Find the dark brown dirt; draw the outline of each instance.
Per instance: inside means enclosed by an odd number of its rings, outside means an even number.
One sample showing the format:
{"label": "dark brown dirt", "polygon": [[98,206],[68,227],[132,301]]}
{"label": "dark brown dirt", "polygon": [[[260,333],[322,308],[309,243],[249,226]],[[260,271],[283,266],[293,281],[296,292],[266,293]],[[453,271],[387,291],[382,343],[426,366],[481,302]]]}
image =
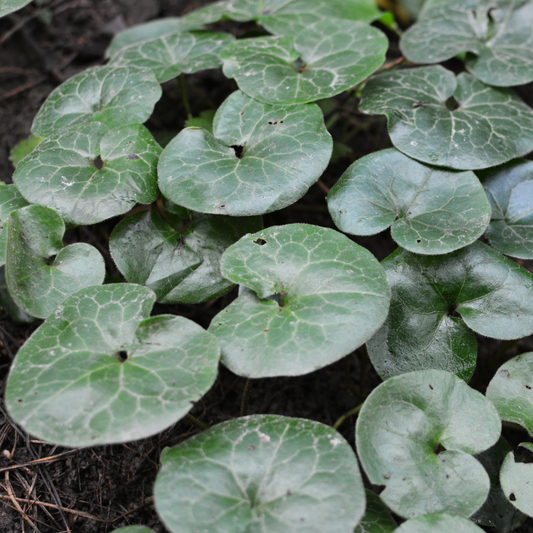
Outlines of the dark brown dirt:
{"label": "dark brown dirt", "polygon": [[[153,437],[133,443],[72,450],[54,446],[31,438],[11,423],[0,403],[0,531],[8,533],[34,530],[40,532],[106,533],[125,525],[145,524],[160,532],[165,531],[154,510],[151,500],[152,485],[158,469],[161,450],[185,440],[199,430],[184,421]],[[208,2],[200,0],[53,0],[44,4],[41,10],[31,6],[0,21],[0,151],[0,179],[10,183],[13,168],[8,158],[10,149],[29,135],[33,117],[49,93],[64,80],[89,67],[103,63],[103,53],[113,33],[133,24],[159,17],[180,15]],[[363,352],[359,351],[324,369],[304,377],[267,379],[255,382],[250,395],[248,414],[268,413],[313,419],[330,425],[361,402],[380,381]],[[359,116],[355,102],[345,103],[342,95],[335,100],[342,115],[332,130],[336,139],[345,138],[350,151],[330,166],[318,185],[293,206],[264,217],[265,226],[297,222],[333,227],[324,199],[327,192],[354,159],[390,145],[384,118]],[[190,413],[210,425],[239,416],[245,380],[221,367],[216,385]],[[533,349],[532,337],[509,343],[479,338],[479,365],[472,383],[482,392],[496,368],[510,357]],[[187,77],[187,89],[194,115],[209,107],[216,108],[236,86],[218,71],[210,71]],[[161,142],[174,136],[182,128],[186,116],[176,81],[164,84],[164,95],[147,125]],[[31,334],[35,326],[16,325],[0,310],[0,394],[2,398],[8,368],[17,350]],[[85,241],[97,246],[105,256],[109,274],[120,277],[108,253],[107,240],[116,220],[67,232],[65,242]],[[235,297],[235,291],[216,301],[198,305],[176,306],[157,305],[153,312],[182,314],[207,328],[212,317]],[[375,237],[353,239],[368,248],[380,261],[396,248],[387,231]],[[354,445],[354,417],[346,419],[339,430]],[[507,427],[504,434],[515,447],[525,436]],[[518,89],[521,95],[533,107],[533,89],[532,85]],[[533,522],[530,518],[518,532],[533,532]],[[250,28],[228,23],[232,31],[242,32]],[[523,265],[532,270],[530,261]]]}

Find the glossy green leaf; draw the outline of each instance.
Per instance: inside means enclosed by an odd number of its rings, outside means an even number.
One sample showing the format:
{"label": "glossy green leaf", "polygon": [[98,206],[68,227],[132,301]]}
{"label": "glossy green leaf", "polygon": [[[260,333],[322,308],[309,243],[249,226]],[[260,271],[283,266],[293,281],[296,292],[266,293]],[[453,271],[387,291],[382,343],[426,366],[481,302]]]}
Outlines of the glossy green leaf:
{"label": "glossy green leaf", "polygon": [[62,238],[65,231],[65,224],[59,215],[52,209],[40,206],[32,205],[13,212],[9,217],[6,263],[6,274],[9,291],[17,305],[30,315],[41,318],[46,318],[69,296],[75,292],[86,287],[103,284],[105,275],[105,264],[100,252],[91,245],[84,243],[76,243],[63,248]]}
{"label": "glossy green leaf", "polygon": [[209,329],[221,343],[223,363],[236,374],[252,378],[306,374],[336,361],[354,350],[368,339],[384,321],[388,312],[390,292],[381,266],[369,252],[335,230],[303,224],[270,227],[260,232],[243,237],[223,254],[221,268],[224,277],[247,288],[233,303],[213,318]]}
{"label": "glossy green leaf", "polygon": [[20,141],[10,152],[9,158],[15,168],[17,167],[20,161],[30,153],[31,153],[36,146],[42,142],[43,138],[31,134],[28,138]]}
{"label": "glossy green leaf", "polygon": [[504,363],[498,370],[489,384],[486,394],[496,407],[503,420],[521,425],[533,436],[533,351],[518,356]]}
{"label": "glossy green leaf", "polygon": [[197,32],[182,32],[166,34],[134,44],[122,49],[110,59],[109,67],[138,67],[151,69],[158,81],[162,83],[178,76],[183,72],[188,74],[207,69],[212,69],[221,66],[220,52],[234,40],[232,35],[221,33],[195,31]]}
{"label": "glossy green leaf", "polygon": [[3,0],[0,4],[0,17],[3,17],[9,14],[22,8],[31,2],[33,0]]}
{"label": "glossy green leaf", "polygon": [[154,486],[154,500],[157,511],[168,529],[175,533],[217,533],[253,531],[259,533],[352,533],[365,510],[365,493],[355,454],[343,437],[330,427],[314,421],[270,415],[254,415],[229,421],[210,428],[169,450],[165,456]]}
{"label": "glossy green leaf", "polygon": [[111,130],[101,123],[91,123],[68,129],[49,137],[18,165],[12,179],[25,198],[32,203],[44,205],[55,209],[68,224],[92,224],[127,212],[138,203],[147,204],[153,202],[158,196],[156,171],[161,149],[147,129],[141,125],[127,125]]}
{"label": "glossy green leaf", "polygon": [[5,271],[5,265],[0,267],[0,306],[15,322],[25,324],[31,324],[37,321],[38,319],[24,312],[14,301],[8,289]]}
{"label": "glossy green leaf", "polygon": [[439,513],[435,514],[430,514],[411,519],[403,523],[396,531],[396,533],[483,533],[483,529],[477,526],[467,519],[462,517],[444,513]]}
{"label": "glossy green leaf", "polygon": [[247,218],[205,215],[191,212],[187,217],[173,217],[167,224],[153,210],[132,214],[115,226],[110,238],[110,252],[118,268],[129,282],[141,284],[151,288],[156,294],[158,301],[165,303],[198,303],[220,296],[230,290],[235,284],[222,277],[220,271],[220,260],[224,250],[244,235],[262,229],[262,222],[260,217]]}
{"label": "glossy green leaf", "polygon": [[356,235],[373,235],[391,226],[391,235],[399,245],[412,252],[427,255],[445,254],[472,243],[483,234],[489,223],[491,210],[482,187],[473,172],[455,172],[427,166],[411,159],[393,148],[373,153],[358,160],[350,166],[328,195],[328,208],[336,226],[344,232]]}
{"label": "glossy green leaf", "polygon": [[239,40],[230,45],[221,53],[224,74],[228,77],[234,78],[242,91],[253,98],[271,104],[290,104],[311,102],[338,94],[362,81],[382,65],[388,43],[386,38],[382,32],[363,23],[339,19],[324,19],[309,25],[295,36],[253,38]]}
{"label": "glossy green leaf", "polygon": [[369,490],[365,489],[367,504],[365,514],[360,523],[355,529],[354,533],[391,533],[396,530],[397,525],[390,512],[377,495]]}
{"label": "glossy green leaf", "polygon": [[29,205],[28,203],[19,192],[15,185],[7,185],[0,181],[0,266],[4,265],[6,261],[6,251],[8,228],[8,221],[10,213],[18,209]]}
{"label": "glossy green leaf", "polygon": [[392,292],[390,313],[384,325],[367,345],[371,361],[382,378],[417,370],[432,368],[443,369],[469,380],[476,365],[476,340],[473,331],[490,338],[517,339],[533,333],[533,275],[482,242],[477,242],[465,248],[442,256],[421,256],[399,249],[382,262]]}
{"label": "glossy green leaf", "polygon": [[416,63],[437,63],[450,59],[462,52],[468,52],[466,64],[469,71],[486,84],[504,87],[523,84],[533,81],[533,42],[531,38],[531,29],[533,25],[533,2],[526,0],[454,0],[439,3],[426,10],[415,25],[402,35],[400,46],[404,56],[409,60]]}
{"label": "glossy green leaf", "polygon": [[218,371],[219,348],[215,339],[199,326],[185,318],[165,314],[148,318],[156,295],[149,289],[138,285],[111,284],[82,290],[67,299],[43,325],[27,340],[15,359],[7,382],[6,403],[12,418],[29,433],[56,444],[76,447],[129,441],[147,437],[163,430],[183,417],[214,383]]}
{"label": "glossy green leaf", "polygon": [[510,451],[504,460],[500,474],[500,480],[502,488],[506,496],[513,505],[528,516],[533,517],[533,464],[520,463],[515,462],[514,453]]}
{"label": "glossy green leaf", "polygon": [[216,113],[213,125],[213,136],[205,130],[194,128],[183,129],[167,146],[162,154],[158,169],[159,186],[164,196],[177,204],[198,212],[236,216],[257,215],[281,209],[300,199],[319,178],[329,162],[332,151],[332,139],[325,126],[322,113],[316,105],[271,106],[251,99],[238,90],[228,97]]}
{"label": "glossy green leaf", "polygon": [[384,503],[394,512],[405,518],[443,512],[468,517],[481,507],[487,497],[490,485],[489,478],[484,468],[472,455],[489,448],[499,439],[501,428],[501,421],[495,408],[482,394],[470,388],[460,378],[441,370],[425,370],[396,376],[378,386],[367,398],[359,414],[356,426],[356,441],[358,456],[371,483],[386,486],[380,496]]}
{"label": "glossy green leaf", "polygon": [[105,53],[105,58],[111,58],[123,49],[132,45],[139,45],[144,42],[152,40],[168,34],[174,34],[198,29],[203,26],[204,22],[198,24],[189,22],[185,18],[171,17],[154,20],[149,22],[133,26],[115,35]]}
{"label": "glossy green leaf", "polygon": [[492,209],[492,219],[487,232],[487,237],[494,248],[507,255],[524,259],[533,259],[533,162],[525,160],[515,160],[505,165],[478,173],[486,193]]}
{"label": "glossy green leaf", "polygon": [[521,525],[527,517],[513,506],[506,497],[500,485],[500,468],[505,457],[511,448],[502,436],[499,441],[492,447],[476,456],[487,472],[489,476],[491,484],[489,495],[483,506],[471,517],[471,520],[481,525],[489,527],[493,527],[500,533],[509,533]]}
{"label": "glossy green leaf", "polygon": [[[385,73],[371,79],[363,89],[360,110],[369,114],[383,114],[388,117],[390,138],[395,147],[407,155],[421,161],[435,165],[468,170],[487,168],[526,154],[533,149],[533,111],[510,90],[489,87],[469,74],[461,74],[456,78],[454,74],[440,66],[431,66]],[[456,109],[450,110],[446,104],[452,97],[460,106]]]}
{"label": "glossy green leaf", "polygon": [[32,133],[37,136],[46,137],[54,133],[59,133],[66,127],[95,121],[106,124],[109,128],[122,127],[128,124],[139,124],[145,122],[150,116],[162,93],[161,87],[150,70],[130,67],[118,68],[104,66],[90,68],[64,82],[51,93],[34,119]]}

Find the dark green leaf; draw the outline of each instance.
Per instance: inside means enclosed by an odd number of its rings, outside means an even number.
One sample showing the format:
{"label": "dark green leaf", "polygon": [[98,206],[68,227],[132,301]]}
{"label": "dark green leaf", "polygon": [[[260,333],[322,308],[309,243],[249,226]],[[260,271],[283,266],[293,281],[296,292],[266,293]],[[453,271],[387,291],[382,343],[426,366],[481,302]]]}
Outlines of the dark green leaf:
{"label": "dark green leaf", "polygon": [[215,110],[206,110],[201,112],[199,117],[195,117],[187,119],[185,123],[185,127],[190,128],[190,127],[203,128],[211,134],[213,134],[213,123],[215,115]]}
{"label": "dark green leaf", "polygon": [[158,170],[160,188],[163,194],[173,202],[198,212],[239,216],[263,214],[286,207],[301,198],[318,179],[327,165],[332,151],[332,140],[325,127],[322,114],[317,105],[272,106],[258,102],[238,91],[229,96],[216,113],[213,125],[214,136],[202,129],[192,128],[183,130],[163,151]]}
{"label": "dark green leaf", "polygon": [[129,284],[112,284],[81,290],[66,300],[55,312],[26,342],[17,355],[7,382],[6,403],[12,418],[28,432],[50,442],[67,446],[90,446],[136,440],[160,432],[183,417],[210,388],[216,377],[220,352],[216,340],[198,325],[182,317],[164,315],[148,318],[155,296],[149,288]]}
{"label": "dark green leaf", "polygon": [[8,289],[5,273],[5,266],[0,266],[0,307],[9,314],[9,315],[16,323],[29,324],[37,322],[37,318],[27,314],[14,301]]}
{"label": "dark green leaf", "polygon": [[303,224],[292,224],[272,227],[260,232],[245,236],[223,254],[221,268],[223,276],[248,288],[229,306],[213,318],[209,329],[221,343],[223,363],[236,374],[252,378],[305,374],[327,365],[345,356],[366,341],[386,319],[389,302],[389,290],[382,268],[368,251],[334,230]]}
{"label": "dark green leaf", "polygon": [[105,275],[105,266],[103,258],[96,248],[85,243],[76,243],[63,248],[62,238],[65,231],[65,225],[62,219],[54,210],[40,206],[32,205],[13,212],[9,217],[6,265],[6,276],[10,293],[17,305],[30,315],[41,318],[46,318],[71,294],[86,287],[103,284]]}
{"label": "dark green leaf", "polygon": [[465,248],[442,256],[421,256],[399,249],[382,262],[392,291],[391,308],[387,321],[368,344],[369,356],[378,373],[384,378],[412,371],[433,368],[447,370],[467,380],[472,376],[476,361],[476,339],[472,330],[485,336],[501,339],[517,339],[533,333],[533,275],[485,244],[477,242]]}
{"label": "dark green leaf", "polygon": [[502,467],[500,474],[500,480],[503,491],[513,506],[529,516],[533,518],[533,464],[516,463],[513,452],[509,452],[504,461]]}
{"label": "dark green leaf", "polygon": [[[456,78],[454,74],[440,66],[432,66],[385,73],[371,79],[363,89],[360,110],[369,114],[383,114],[388,117],[391,140],[395,147],[409,156],[421,161],[435,165],[467,170],[487,168],[526,154],[533,149],[533,111],[526,105],[510,89],[492,88],[477,80],[469,74],[461,74]],[[456,109],[448,109],[447,102],[453,98],[460,106]]]}
{"label": "dark green leaf", "polygon": [[431,255],[447,253],[470,244],[483,234],[489,222],[491,210],[479,181],[472,172],[456,172],[429,167],[413,160],[394,149],[376,152],[360,159],[350,166],[328,195],[328,208],[337,227],[347,233],[358,235],[373,235],[391,226],[392,236],[400,246],[412,252]]}
{"label": "dark green leaf", "polygon": [[15,185],[7,185],[0,181],[0,266],[4,265],[6,261],[6,250],[8,230],[8,222],[10,213],[29,204],[22,196]]}
{"label": "dark green leaf", "polygon": [[167,528],[174,533],[199,531],[220,532],[317,533],[351,533],[364,513],[365,493],[356,458],[351,448],[344,438],[329,426],[307,420],[270,415],[254,415],[222,423],[187,440],[166,453],[154,487],[154,497],[156,508]]}
{"label": "dark green leaf", "polygon": [[492,208],[492,221],[487,232],[487,237],[495,249],[507,255],[524,259],[533,259],[533,162],[525,160],[515,160],[505,165],[478,173]]}
{"label": "dark green leaf", "polygon": [[499,441],[492,447],[476,456],[476,457],[484,467],[489,475],[491,486],[489,495],[483,506],[471,517],[471,520],[481,525],[495,528],[500,533],[509,533],[521,525],[527,517],[513,506],[506,497],[501,488],[500,483],[500,468],[505,457],[511,448],[502,436]]}
{"label": "dark green leaf", "polygon": [[377,495],[369,490],[365,490],[367,502],[365,514],[360,523],[355,529],[354,533],[391,533],[396,530],[397,525],[390,512]]}
{"label": "dark green leaf", "polygon": [[472,455],[491,447],[500,437],[501,422],[494,406],[480,393],[470,388],[460,378],[441,370],[425,370],[396,376],[378,386],[366,400],[359,414],[356,426],[356,440],[358,456],[371,483],[386,486],[380,497],[391,510],[405,518],[410,518],[424,514],[446,512],[468,517],[481,507],[489,493],[489,477],[480,463]]}
{"label": "dark green leaf", "polygon": [[127,526],[115,530],[114,529],[112,533],[155,533],[153,529],[150,528],[145,526]]}
{"label": "dark green leaf", "polygon": [[462,52],[472,52],[467,57],[466,65],[469,71],[484,83],[495,86],[508,86],[525,84],[533,80],[533,43],[531,39],[531,29],[533,25],[533,3],[527,0],[454,0],[439,3],[426,10],[417,22],[401,37],[400,46],[404,56],[409,60],[416,63],[437,63],[450,59]]}
{"label": "dark green leaf", "polygon": [[295,36],[277,37],[267,37],[237,40],[221,53],[224,75],[235,79],[240,89],[248,95],[263,102],[274,104],[290,104],[311,102],[338,94],[362,81],[382,65],[387,47],[387,40],[383,33],[361,22],[338,19],[325,19],[311,24]]}
{"label": "dark green leaf", "polygon": [[212,69],[221,66],[220,52],[234,40],[232,35],[221,33],[195,31],[197,32],[179,32],[157,36],[150,40],[145,40],[122,49],[113,56],[109,64],[112,67],[138,67],[151,69],[158,81],[162,83],[178,76],[183,72],[188,74],[207,69]]}
{"label": "dark green leaf", "polygon": [[119,269],[128,281],[150,287],[156,294],[157,300],[166,303],[197,303],[221,296],[235,285],[220,274],[220,259],[225,249],[247,233],[258,231],[263,226],[260,217],[248,218],[239,218],[191,213],[184,219],[171,220],[171,224],[165,222],[152,211],[134,213],[116,225],[110,238],[110,252]]}
{"label": "dark green leaf", "polygon": [[147,204],[154,201],[158,194],[156,173],[158,160],[161,149],[147,129],[141,125],[127,125],[109,131],[105,124],[91,123],[65,130],[46,139],[27,157],[20,163],[13,176],[13,181],[28,201],[54,208],[69,224],[92,224],[127,212],[138,203]]}
{"label": "dark green leaf", "polygon": [[106,66],[90,68],[68,80],[54,90],[44,103],[33,122],[32,133],[37,136],[46,137],[54,133],[59,133],[66,127],[94,121],[106,124],[109,128],[122,127],[128,124],[139,124],[144,122],[150,117],[156,102],[161,98],[162,90],[153,73],[149,69],[129,68],[116,68]]}
{"label": "dark green leaf", "polygon": [[20,141],[10,152],[9,160],[10,159],[16,169],[20,161],[30,153],[31,153],[36,146],[42,142],[43,138],[31,134],[28,138]]}
{"label": "dark green leaf", "polygon": [[483,533],[483,530],[467,519],[462,517],[444,513],[430,514],[418,517],[404,522],[396,531],[396,533]]}

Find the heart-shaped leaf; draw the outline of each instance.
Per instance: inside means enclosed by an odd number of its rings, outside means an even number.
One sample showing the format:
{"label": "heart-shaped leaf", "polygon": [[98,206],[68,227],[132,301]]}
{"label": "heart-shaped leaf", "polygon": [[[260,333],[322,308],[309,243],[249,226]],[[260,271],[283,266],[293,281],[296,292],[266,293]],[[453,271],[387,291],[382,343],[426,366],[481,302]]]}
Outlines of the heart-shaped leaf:
{"label": "heart-shaped leaf", "polygon": [[380,497],[391,510],[405,518],[443,512],[468,517],[481,507],[487,497],[490,485],[489,478],[484,468],[472,455],[489,448],[499,439],[501,428],[501,421],[495,408],[482,394],[470,388],[460,378],[441,370],[425,370],[396,376],[379,385],[367,398],[359,414],[356,426],[356,441],[358,456],[371,483],[386,486]]}
{"label": "heart-shaped leaf", "polygon": [[316,105],[271,106],[251,99],[238,90],[228,97],[216,113],[213,126],[213,136],[205,130],[194,128],[183,129],[169,144],[162,153],[158,169],[159,186],[163,194],[173,202],[198,212],[239,216],[262,214],[281,209],[300,199],[319,178],[329,162],[332,151],[332,139],[325,126],[322,113]]}
{"label": "heart-shaped leaf", "polygon": [[489,495],[483,506],[471,517],[471,520],[481,525],[489,527],[494,527],[500,533],[509,533],[521,525],[527,517],[513,506],[506,497],[500,485],[500,471],[503,460],[510,450],[510,447],[503,437],[500,437],[499,441],[492,447],[476,456],[487,472],[489,476],[491,484]]}
{"label": "heart-shaped leaf", "polygon": [[494,248],[507,255],[524,259],[533,259],[533,162],[525,160],[515,160],[505,165],[478,173],[486,193],[492,209],[492,219],[487,232],[487,237]]}
{"label": "heart-shaped leaf", "polygon": [[154,20],[149,22],[133,26],[115,35],[105,53],[105,58],[110,58],[114,56],[123,49],[132,45],[139,45],[144,42],[152,40],[168,34],[174,34],[199,29],[205,22],[198,23],[190,22],[186,18],[170,17],[166,18]]}
{"label": "heart-shaped leaf", "polygon": [[19,192],[15,185],[7,185],[0,181],[0,266],[4,265],[6,261],[6,251],[8,228],[8,221],[10,213],[18,209],[29,205],[28,203]]}
{"label": "heart-shaped leaf", "polygon": [[399,249],[382,262],[392,292],[390,313],[383,326],[367,345],[370,358],[377,371],[383,379],[410,371],[432,368],[443,369],[469,380],[474,370],[476,361],[476,339],[472,330],[490,338],[517,339],[533,333],[533,275],[482,242],[477,242],[465,248],[442,256],[421,256]]}
{"label": "heart-shaped leaf", "polygon": [[20,9],[30,3],[33,0],[2,0],[0,7],[0,17],[3,17],[11,13]]}
{"label": "heart-shaped leaf", "polygon": [[396,530],[397,525],[390,512],[377,495],[369,490],[365,489],[367,504],[365,514],[360,523],[355,529],[354,533],[391,533]]}
{"label": "heart-shaped leaf", "polygon": [[386,38],[382,32],[363,23],[339,19],[324,19],[310,25],[294,37],[267,37],[239,40],[228,46],[220,55],[224,63],[223,70],[227,77],[234,78],[242,91],[255,99],[272,104],[290,104],[311,102],[338,94],[362,81],[382,65],[388,44]]}
{"label": "heart-shaped leaf", "polygon": [[513,452],[509,452],[504,461],[501,469],[500,476],[501,487],[506,496],[513,505],[528,516],[533,517],[533,464],[520,463],[515,461]]}
{"label": "heart-shaped leaf", "polygon": [[157,198],[158,192],[156,175],[158,159],[161,149],[147,129],[141,125],[124,126],[109,131],[105,125],[98,123],[90,123],[50,136],[19,164],[13,176],[13,181],[28,201],[54,208],[68,224],[92,224],[127,212],[138,203],[149,204]]}
{"label": "heart-shaped leaf", "polygon": [[456,172],[429,167],[413,160],[393,148],[373,153],[360,159],[350,166],[328,195],[328,208],[336,226],[344,232],[356,235],[373,235],[392,225],[391,234],[398,244],[411,252],[434,255],[447,253],[470,244],[483,234],[489,223],[491,210],[482,187],[473,172]]}
{"label": "heart-shaped leaf", "polygon": [[175,533],[199,531],[220,532],[262,531],[272,533],[321,532],[352,533],[365,510],[365,493],[355,454],[343,437],[329,426],[308,420],[269,415],[255,415],[228,421],[208,429],[171,449],[166,453],[154,487],[154,499],[157,511],[168,529]]}
{"label": "heart-shaped leaf", "polygon": [[37,318],[27,314],[14,301],[8,289],[5,271],[5,265],[0,267],[0,307],[9,314],[9,315],[16,323],[29,324],[37,322]]}
{"label": "heart-shaped leaf", "polygon": [[67,446],[84,446],[122,442],[144,438],[161,431],[182,418],[212,385],[216,378],[220,351],[215,338],[190,320],[170,315],[162,315],[148,318],[156,295],[149,289],[138,285],[113,284],[81,290],[68,298],[26,342],[16,357],[7,382],[6,403],[12,418],[30,433],[48,441]]}
{"label": "heart-shaped leaf", "polygon": [[460,516],[456,516],[444,513],[437,513],[420,516],[404,522],[396,531],[396,533],[483,533],[484,530],[474,524],[469,520]]}
{"label": "heart-shaped leaf", "polygon": [[153,211],[132,214],[115,226],[110,238],[110,252],[118,268],[129,282],[136,283],[147,286],[155,292],[158,301],[165,303],[198,303],[220,296],[230,290],[235,284],[222,277],[220,271],[220,259],[225,249],[247,233],[258,231],[262,228],[261,217],[245,218],[205,215],[191,212],[182,217],[168,217],[170,223],[165,222]]}
{"label": "heart-shaped leaf", "polygon": [[450,59],[462,52],[472,52],[467,57],[466,64],[469,71],[484,83],[495,86],[508,86],[525,84],[533,80],[533,43],[531,39],[531,29],[533,25],[533,3],[527,0],[453,0],[440,3],[426,10],[417,22],[401,37],[400,46],[404,56],[409,60],[416,63],[437,63]]}
{"label": "heart-shaped leaf", "polygon": [[221,65],[220,52],[234,40],[232,35],[221,33],[195,31],[197,32],[182,32],[166,34],[134,44],[120,50],[117,54],[113,56],[109,65],[113,67],[138,67],[151,69],[158,81],[162,83],[176,77],[183,72],[189,74],[201,70],[217,68]]}
{"label": "heart-shaped leaf", "polygon": [[150,116],[156,103],[162,95],[162,90],[151,70],[130,67],[116,68],[104,66],[90,68],[71,78],[55,89],[44,103],[33,122],[32,133],[37,136],[46,137],[71,125],[80,125],[92,121],[104,123],[110,128],[122,127],[128,124],[139,124],[145,122]]}
{"label": "heart-shaped leaf", "polygon": [[508,361],[501,366],[489,384],[486,394],[496,407],[502,420],[518,424],[525,428],[533,437],[533,351],[518,356]]}
{"label": "heart-shaped leaf", "polygon": [[40,206],[32,205],[13,212],[10,216],[9,221],[6,262],[6,274],[9,291],[17,305],[30,315],[41,318],[45,318],[52,313],[63,300],[76,291],[94,285],[102,285],[105,275],[105,266],[103,258],[96,248],[85,243],[76,243],[63,248],[62,238],[65,231],[65,224],[59,215],[52,209]]}
{"label": "heart-shaped leaf", "polygon": [[255,378],[306,374],[336,361],[354,350],[368,339],[386,319],[390,293],[382,268],[369,252],[335,230],[303,224],[291,224],[274,227],[243,237],[223,254],[221,268],[223,276],[248,288],[229,306],[213,318],[209,329],[221,343],[223,363],[236,374]]}
{"label": "heart-shaped leaf", "polygon": [[[421,161],[435,165],[468,170],[487,168],[526,154],[533,150],[533,111],[509,89],[491,88],[469,74],[461,74],[456,78],[454,74],[440,66],[432,66],[384,73],[370,80],[362,91],[362,98],[359,108],[363,113],[387,115],[389,123],[389,134],[395,147],[409,156]],[[454,100],[460,105],[453,110]]]}

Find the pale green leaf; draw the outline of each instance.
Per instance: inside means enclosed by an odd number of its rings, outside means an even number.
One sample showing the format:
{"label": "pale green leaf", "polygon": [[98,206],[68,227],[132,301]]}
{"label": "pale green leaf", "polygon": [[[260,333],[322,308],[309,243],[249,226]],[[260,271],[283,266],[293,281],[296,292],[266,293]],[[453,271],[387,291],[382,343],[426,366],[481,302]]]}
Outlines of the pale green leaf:
{"label": "pale green leaf", "polygon": [[533,162],[525,160],[515,160],[505,165],[478,173],[486,193],[492,209],[492,219],[487,232],[487,237],[494,248],[507,255],[524,259],[533,259]]}
{"label": "pale green leaf", "polygon": [[230,44],[234,39],[232,35],[221,33],[195,31],[197,32],[181,32],[162,35],[123,48],[114,55],[109,63],[109,67],[137,67],[150,69],[154,74],[158,82],[162,83],[178,76],[183,72],[188,74],[207,69],[212,69],[221,66],[220,52]]}
{"label": "pale green leaf", "polygon": [[329,162],[332,151],[332,140],[324,124],[323,115],[315,104],[283,106],[272,106],[255,101],[238,90],[227,98],[215,115],[212,135],[206,130],[195,128],[184,129],[167,146],[162,154],[158,169],[159,186],[164,196],[173,202],[198,212],[236,216],[257,215],[281,209],[300,199],[319,178]]}
{"label": "pale green leaf", "polygon": [[4,265],[6,261],[6,250],[8,230],[8,225],[9,215],[14,211],[25,206],[29,205],[28,203],[19,192],[15,185],[7,185],[0,181],[0,266]]}
{"label": "pale green leaf", "polygon": [[155,533],[153,529],[150,528],[145,526],[127,526],[115,530],[114,529],[112,533]]}
{"label": "pale green leaf", "polygon": [[491,210],[482,187],[473,172],[455,172],[427,166],[411,159],[393,148],[373,153],[360,159],[350,166],[328,195],[328,208],[336,226],[344,232],[356,235],[373,235],[391,226],[391,235],[400,246],[412,252],[427,255],[444,254],[470,244],[483,234],[490,220]]}
{"label": "pale green leaf", "polygon": [[472,330],[490,338],[517,339],[533,333],[533,275],[480,241],[460,250],[442,256],[428,256],[418,255],[399,249],[382,262],[392,292],[390,313],[384,325],[367,345],[370,358],[379,375],[384,378],[412,371],[432,368],[443,369],[469,380],[476,366],[476,338]]}
{"label": "pale green leaf", "polygon": [[502,488],[506,496],[515,507],[527,515],[533,518],[533,464],[519,463],[515,462],[514,453],[510,451],[504,460],[500,474],[500,480]]}
{"label": "pale green leaf", "polygon": [[69,128],[63,132],[52,135],[40,144],[33,152],[20,163],[13,176],[13,181],[28,201],[54,208],[68,224],[92,224],[127,212],[138,203],[147,204],[152,202],[158,197],[157,180],[157,164],[161,149],[147,129],[141,125],[127,125],[111,130],[101,123],[91,123]]}
{"label": "pale green leaf", "polygon": [[451,514],[441,513],[437,513],[420,516],[404,522],[396,531],[396,533],[483,533],[483,529],[477,526],[467,519],[460,516],[455,516]]}
{"label": "pale green leaf", "polygon": [[492,401],[503,420],[521,425],[533,436],[533,352],[528,352],[520,355],[504,363],[498,370],[489,384],[487,391],[487,397]]}
{"label": "pale green leaf", "polygon": [[36,146],[42,142],[43,138],[31,134],[28,138],[20,141],[10,152],[9,158],[15,168],[17,167],[20,161],[30,153],[31,153]]}
{"label": "pale green leaf", "polygon": [[154,486],[154,500],[157,511],[168,529],[174,533],[199,531],[213,533],[239,532],[270,533],[351,533],[365,511],[365,493],[355,454],[343,437],[330,427],[314,421],[270,415],[254,415],[229,421],[210,428],[167,451]]}
{"label": "pale green leaf", "polygon": [[235,79],[240,89],[249,96],[269,104],[287,104],[311,102],[336,95],[352,87],[366,78],[382,65],[387,47],[387,40],[382,32],[363,23],[339,19],[324,19],[309,25],[295,36],[275,37],[265,37],[239,40],[230,45],[221,53],[224,75]]}
{"label": "pale green leaf", "polygon": [[441,370],[425,370],[396,376],[378,386],[367,398],[359,414],[356,426],[356,441],[358,456],[371,483],[386,486],[380,496],[384,503],[394,512],[405,518],[410,518],[425,514],[445,512],[467,517],[479,509],[488,495],[490,484],[489,478],[483,466],[472,456],[492,446],[500,436],[501,422],[494,406],[480,393],[470,388],[460,378]]}
{"label": "pale green leaf", "polygon": [[365,492],[367,502],[365,514],[360,523],[355,529],[354,533],[391,533],[396,530],[397,525],[389,510],[377,495],[366,488]]}
{"label": "pale green leaf", "polygon": [[462,52],[471,52],[467,55],[466,66],[471,73],[486,84],[504,87],[523,84],[533,81],[533,41],[530,36],[533,25],[533,3],[529,0],[453,0],[439,3],[425,10],[419,21],[401,36],[400,47],[404,56],[409,60],[416,63],[437,63],[450,59]]}
{"label": "pale green leaf", "polygon": [[149,316],[156,295],[149,289],[138,285],[113,284],[81,290],[69,297],[25,343],[15,358],[7,383],[6,403],[12,419],[31,434],[56,444],[76,447],[129,441],[147,437],[163,430],[181,419],[211,387],[216,378],[220,351],[216,340],[199,326],[187,319],[170,315]]}
{"label": "pale green leaf", "polygon": [[2,0],[0,3],[0,17],[3,17],[9,14],[22,8],[31,2],[33,0]]}
{"label": "pale green leaf", "polygon": [[52,209],[36,205],[32,205],[13,212],[9,217],[6,263],[6,276],[10,293],[17,305],[30,315],[41,318],[46,318],[69,296],[75,292],[86,287],[103,284],[105,275],[105,264],[100,252],[91,245],[84,243],[75,243],[63,248],[62,238],[65,231],[65,224],[59,215]]}
{"label": "pale green leaf", "polygon": [[223,363],[236,374],[252,378],[305,374],[328,365],[350,353],[367,340],[386,319],[389,303],[389,290],[382,267],[369,252],[335,230],[302,224],[269,227],[260,232],[243,237],[223,254],[221,268],[224,277],[247,288],[233,303],[213,318],[209,329],[221,343]]}
{"label": "pale green leaf", "polygon": [[245,234],[262,229],[261,217],[248,218],[206,215],[191,212],[183,217],[175,217],[168,222],[164,221],[153,211],[134,213],[122,221],[115,227],[110,237],[110,252],[118,268],[129,282],[141,284],[151,288],[156,294],[158,301],[165,303],[197,303],[221,296],[235,285],[220,274],[220,261],[223,251]]}
{"label": "pale green leaf", "polygon": [[34,119],[32,133],[37,136],[46,137],[54,133],[60,133],[65,128],[72,125],[81,125],[88,122],[100,122],[106,124],[109,128],[122,127],[128,124],[139,124],[145,122],[151,115],[156,102],[161,98],[162,90],[151,70],[131,67],[117,68],[103,66],[90,68],[64,82],[51,93]]}
{"label": "pale green leaf", "polygon": [[[469,74],[456,75],[440,66],[431,66],[384,73],[370,80],[363,89],[360,110],[369,114],[383,114],[388,117],[390,138],[395,147],[410,157],[431,164],[466,170],[488,168],[527,154],[533,149],[533,111],[509,89],[489,87]],[[447,102],[452,96],[459,105],[457,109],[448,109]]]}

